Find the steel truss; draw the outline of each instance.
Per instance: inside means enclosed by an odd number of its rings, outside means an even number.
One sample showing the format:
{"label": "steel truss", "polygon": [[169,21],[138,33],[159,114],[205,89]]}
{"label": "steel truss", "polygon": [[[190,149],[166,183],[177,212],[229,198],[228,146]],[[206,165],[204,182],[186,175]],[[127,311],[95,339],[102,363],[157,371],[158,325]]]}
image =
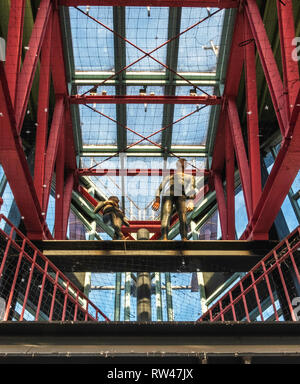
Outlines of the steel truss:
{"label": "steel truss", "polygon": [[[55,224],[55,239],[65,239],[73,189],[83,192],[78,186],[78,174],[70,108],[70,103],[188,103],[210,105],[222,104],[214,148],[212,164],[209,171],[210,185],[215,189],[218,203],[223,239],[235,239],[234,206],[234,169],[237,162],[248,215],[248,225],[241,238],[254,240],[265,239],[298,172],[300,163],[299,149],[300,145],[300,96],[298,63],[293,61],[291,40],[295,34],[292,0],[277,1],[283,75],[282,82],[279,72],[258,7],[255,0],[161,1],[92,0],[89,5],[149,6],[237,8],[237,11],[224,92],[222,98],[208,95],[184,97],[178,96],[69,96],[64,62],[62,34],[59,19],[59,6],[75,6],[86,5],[84,0],[41,0],[27,51],[21,67],[21,55],[25,1],[12,0],[8,30],[6,63],[0,61],[0,130],[2,139],[0,145],[0,159],[30,239],[51,239],[45,218],[50,195],[51,183],[55,174],[56,195]],[[263,190],[260,176],[259,123],[256,88],[256,47],[272,100],[282,138],[281,148]],[[39,63],[40,71],[35,163],[34,178],[30,173],[21,139],[22,129],[32,85]],[[243,66],[245,70],[245,83],[247,106],[247,151],[244,141],[236,102]],[[49,91],[52,78],[55,97],[55,105],[49,131]],[[146,52],[136,46],[146,56],[150,57],[153,52]],[[157,145],[148,139],[152,136],[140,138]],[[177,72],[167,66],[168,70],[179,76]],[[190,81],[182,78],[196,88]]]}

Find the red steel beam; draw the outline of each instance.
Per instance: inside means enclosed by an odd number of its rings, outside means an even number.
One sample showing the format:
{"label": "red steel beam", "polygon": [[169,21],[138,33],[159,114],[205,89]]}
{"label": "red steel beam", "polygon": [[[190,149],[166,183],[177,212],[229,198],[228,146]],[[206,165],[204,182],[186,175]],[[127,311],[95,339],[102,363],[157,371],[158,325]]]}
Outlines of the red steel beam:
{"label": "red steel beam", "polygon": [[286,0],[283,5],[282,1],[277,0],[278,19],[280,36],[281,52],[283,73],[284,83],[284,87],[286,99],[286,103],[288,116],[290,119],[291,112],[293,108],[297,95],[298,86],[299,78],[299,71],[298,62],[292,58],[292,52],[294,48],[291,43],[295,36],[295,22],[293,12],[293,7],[292,0]]}
{"label": "red steel beam", "polygon": [[285,136],[286,130],[288,126],[288,120],[286,103],[286,99],[284,93],[284,89],[276,61],[264,26],[256,0],[247,0],[245,3],[245,10],[257,48],[262,66],[268,86],[281,132],[282,136]]}
{"label": "red steel beam", "polygon": [[239,4],[239,0],[58,0],[59,5],[70,6],[82,6],[86,5],[95,6],[142,6],[175,7],[205,7],[228,8],[237,8]]}
{"label": "red steel beam", "polygon": [[216,172],[215,174],[214,172],[214,187],[216,192],[216,196],[218,205],[218,209],[220,221],[222,235],[222,239],[226,241],[228,231],[227,230],[227,221],[228,223],[227,214],[227,209],[222,180],[220,173]]}
{"label": "red steel beam", "polygon": [[251,184],[249,166],[242,133],[238,112],[235,100],[229,97],[227,107],[229,125],[231,133],[237,161],[243,190],[248,218],[249,220],[252,216],[252,207],[251,188]]}
{"label": "red steel beam", "polygon": [[55,236],[54,236],[56,240],[64,240],[64,221],[65,223],[64,216],[64,185],[65,163],[65,138],[64,127],[62,127],[59,140],[57,156],[56,156],[55,183]]}
{"label": "red steel beam", "polygon": [[97,95],[93,96],[83,95],[75,95],[69,97],[70,103],[73,104],[145,104],[143,103],[152,104],[190,104],[217,105],[222,103],[222,98],[217,96],[155,96],[147,95],[143,96],[137,95],[121,95],[117,96],[111,95]]}
{"label": "red steel beam", "polygon": [[0,143],[0,162],[6,175],[17,205],[22,216],[29,237],[41,239],[48,237],[45,233],[44,218],[41,213],[41,208],[38,200],[21,141],[18,134],[14,111],[11,99],[3,62],[0,61],[0,134],[1,138]]}
{"label": "red steel beam", "polygon": [[[245,65],[245,78],[246,100],[247,105],[246,109],[247,115],[248,149],[248,153],[251,185],[251,191],[253,210],[255,209],[260,198],[262,190],[260,154],[259,131],[258,105],[257,104],[257,91],[256,68],[256,59],[254,43],[244,45]],[[245,18],[245,32],[244,37],[245,41],[249,41],[253,38],[248,21]]]}
{"label": "red steel beam", "polygon": [[25,0],[11,0],[10,9],[8,29],[7,37],[6,58],[6,62],[5,67],[8,84],[9,84],[10,94],[13,105],[15,105],[15,101],[17,82],[18,76],[20,69],[22,53],[22,46],[23,30],[25,7]]}
{"label": "red steel beam", "polygon": [[230,131],[229,125],[227,121],[225,132],[226,132],[225,141],[226,168],[226,193],[227,215],[227,227],[226,240],[235,240],[235,159],[234,148]]}
{"label": "red steel beam", "polygon": [[[167,169],[152,169],[147,169],[78,169],[78,176],[164,176],[173,174],[177,171],[173,169],[165,170]],[[184,173],[189,174],[196,176],[208,175],[211,173],[206,170],[186,169]]]}
{"label": "red steel beam", "polygon": [[265,239],[265,233],[268,232],[277,215],[292,184],[300,169],[300,111],[300,88],[298,88],[298,93],[293,111],[291,117],[288,133],[282,144],[264,188],[262,194],[261,198],[254,213],[252,221],[249,224],[242,236],[242,239]]}
{"label": "red steel beam", "polygon": [[58,97],[56,101],[51,126],[48,142],[46,155],[45,166],[44,184],[43,187],[44,189],[42,209],[45,214],[47,211],[48,204],[51,186],[52,176],[53,175],[56,158],[62,129],[63,129],[64,105],[64,101],[63,97]]}
{"label": "red steel beam", "polygon": [[42,206],[43,194],[45,163],[46,158],[45,156],[47,143],[48,129],[48,120],[50,80],[51,80],[50,69],[51,50],[52,28],[52,22],[49,23],[41,53],[41,60],[39,82],[39,91],[38,104],[37,119],[36,142],[36,148],[39,149],[35,151],[34,183],[41,207]]}
{"label": "red steel beam", "polygon": [[64,221],[63,224],[63,238],[66,238],[68,223],[69,216],[70,212],[72,193],[74,186],[74,176],[73,172],[69,172],[66,176],[65,178],[64,193],[63,216]]}
{"label": "red steel beam", "polygon": [[52,4],[51,0],[42,0],[39,8],[33,28],[26,55],[25,56],[21,71],[18,77],[16,99],[16,117],[18,132],[20,134],[22,127],[24,118],[28,102],[32,84],[37,66],[38,61],[46,30],[52,8]]}
{"label": "red steel beam", "polygon": [[[242,12],[238,12],[236,17],[230,52],[229,59],[228,59],[226,79],[223,98],[224,97],[230,96],[237,97],[243,66],[243,48],[239,46],[243,39],[243,33],[244,17]],[[213,154],[212,163],[211,167],[212,171],[222,172],[224,167],[225,153],[224,139],[225,133],[225,128],[227,116],[226,107],[223,101],[223,104],[219,119],[216,135]]]}

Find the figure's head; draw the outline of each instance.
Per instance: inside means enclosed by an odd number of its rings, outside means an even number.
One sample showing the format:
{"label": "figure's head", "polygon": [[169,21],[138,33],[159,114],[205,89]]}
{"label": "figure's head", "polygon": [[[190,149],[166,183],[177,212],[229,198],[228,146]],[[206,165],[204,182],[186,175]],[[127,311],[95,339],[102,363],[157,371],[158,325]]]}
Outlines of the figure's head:
{"label": "figure's head", "polygon": [[119,204],[119,198],[116,196],[111,196],[107,199],[115,202],[118,204]]}
{"label": "figure's head", "polygon": [[184,170],[186,166],[186,159],[182,158],[180,158],[176,163],[176,165],[177,169],[182,170]]}

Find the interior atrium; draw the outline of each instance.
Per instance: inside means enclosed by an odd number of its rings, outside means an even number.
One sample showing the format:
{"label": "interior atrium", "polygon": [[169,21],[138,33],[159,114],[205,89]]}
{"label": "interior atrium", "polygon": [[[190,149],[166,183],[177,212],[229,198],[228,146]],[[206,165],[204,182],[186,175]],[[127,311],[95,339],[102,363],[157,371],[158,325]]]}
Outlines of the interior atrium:
{"label": "interior atrium", "polygon": [[[110,359],[118,363],[224,363],[299,362],[300,274],[300,1],[293,0],[0,0],[0,362],[106,362]],[[166,240],[163,215],[164,200],[157,197],[164,179],[174,180],[178,165],[184,159],[186,173],[194,183],[191,209],[184,208],[184,215],[176,203],[171,208]],[[120,210],[125,216],[118,238],[114,221],[95,208],[113,197],[118,197]]]}

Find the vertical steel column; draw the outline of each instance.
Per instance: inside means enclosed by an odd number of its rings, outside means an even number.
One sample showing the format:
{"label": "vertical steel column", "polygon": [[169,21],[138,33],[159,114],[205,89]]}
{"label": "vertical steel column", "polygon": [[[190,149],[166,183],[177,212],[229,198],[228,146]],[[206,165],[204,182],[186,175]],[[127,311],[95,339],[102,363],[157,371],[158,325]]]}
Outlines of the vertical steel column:
{"label": "vertical steel column", "polygon": [[121,272],[117,272],[116,274],[115,287],[115,298],[114,317],[114,321],[120,321],[120,314],[121,296],[121,288],[122,274]]}
{"label": "vertical steel column", "polygon": [[[151,321],[151,277],[149,272],[139,272],[137,275],[137,280],[136,284],[137,290],[137,321],[144,322]],[[142,228],[137,231],[137,240],[149,240],[149,236],[150,234],[148,230]]]}
{"label": "vertical steel column", "polygon": [[5,67],[10,93],[11,100],[13,105],[15,105],[15,101],[17,82],[18,77],[20,69],[22,53],[22,47],[23,31],[25,8],[25,0],[11,0],[10,5],[10,9],[8,29],[7,39],[6,56],[6,62]]}
{"label": "vertical steel column", "polygon": [[64,191],[65,157],[65,139],[64,124],[64,120],[62,123],[62,127],[58,149],[56,161],[56,174],[55,197],[55,240],[63,240],[65,236],[64,231]]}
{"label": "vertical steel column", "polygon": [[214,186],[215,188],[217,201],[220,220],[222,236],[222,240],[226,240],[227,236],[227,208],[224,193],[223,185],[220,173],[215,171],[214,176]]}
{"label": "vertical steel column", "polygon": [[234,149],[230,130],[229,125],[227,120],[225,128],[225,148],[226,170],[226,192],[227,214],[227,227],[226,240],[235,240],[235,160]]}
{"label": "vertical steel column", "polygon": [[124,303],[124,321],[130,321],[130,307],[131,289],[131,272],[127,272],[126,271],[125,276]]}
{"label": "vertical steel column", "polygon": [[163,320],[162,303],[161,283],[161,275],[159,272],[155,272],[154,278],[155,280],[155,289],[156,303],[157,321],[161,321]]}
{"label": "vertical steel column", "polygon": [[167,272],[165,274],[166,298],[167,308],[167,317],[168,321],[174,321],[173,303],[172,296],[171,273]]}

